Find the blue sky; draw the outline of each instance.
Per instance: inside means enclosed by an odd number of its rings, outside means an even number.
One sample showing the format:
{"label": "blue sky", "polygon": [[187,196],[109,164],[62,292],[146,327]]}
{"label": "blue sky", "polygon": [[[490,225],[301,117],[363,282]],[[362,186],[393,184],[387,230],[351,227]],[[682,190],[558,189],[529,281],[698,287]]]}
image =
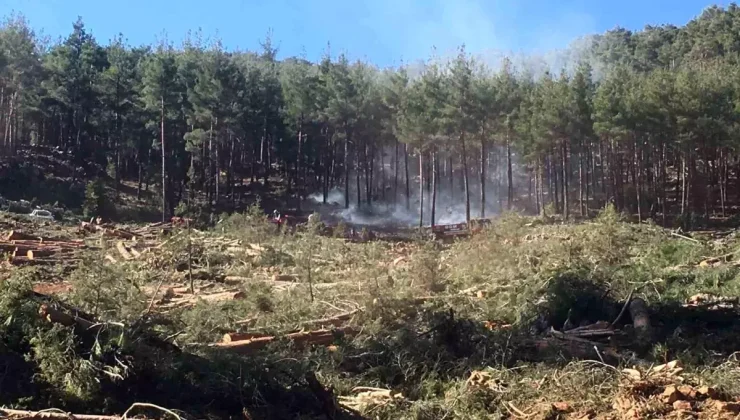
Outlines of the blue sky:
{"label": "blue sky", "polygon": [[120,32],[134,45],[152,43],[166,32],[167,38],[178,44],[189,31],[201,28],[204,34],[218,36],[227,48],[255,49],[270,29],[283,57],[303,54],[310,60],[319,60],[329,41],[333,53],[346,52],[352,58],[366,59],[382,67],[427,58],[435,45],[442,56],[464,42],[470,52],[481,54],[511,52],[538,54],[565,47],[575,38],[620,26],[637,30],[648,24],[670,23],[683,25],[711,4],[727,5],[729,1],[711,2],[699,0],[548,0],[393,0],[122,0],[0,0],[0,14],[6,15],[13,11],[23,13],[37,31],[55,38],[68,34],[77,16],[81,16],[99,42],[105,43]]}

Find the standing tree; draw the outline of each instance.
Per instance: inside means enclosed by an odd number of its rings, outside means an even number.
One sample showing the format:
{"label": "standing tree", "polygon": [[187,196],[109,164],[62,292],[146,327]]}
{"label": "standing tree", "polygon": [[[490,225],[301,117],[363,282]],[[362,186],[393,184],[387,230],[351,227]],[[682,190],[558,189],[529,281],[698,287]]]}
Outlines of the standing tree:
{"label": "standing tree", "polygon": [[[159,133],[160,141],[161,165],[162,217],[162,222],[167,219],[168,211],[167,204],[168,200],[167,179],[167,159],[166,136],[167,122],[175,112],[174,108],[179,100],[179,94],[177,82],[177,69],[174,50],[171,45],[162,42],[146,63],[143,76],[144,94],[147,109],[152,116],[156,116],[159,118],[150,120],[150,127]],[[154,129],[157,125],[158,119],[158,130]]]}

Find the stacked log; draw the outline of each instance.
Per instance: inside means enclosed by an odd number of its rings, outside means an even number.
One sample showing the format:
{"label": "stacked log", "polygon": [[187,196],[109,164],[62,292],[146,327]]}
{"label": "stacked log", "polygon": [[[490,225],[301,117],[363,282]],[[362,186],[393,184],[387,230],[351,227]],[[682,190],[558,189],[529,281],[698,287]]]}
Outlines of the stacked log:
{"label": "stacked log", "polygon": [[0,240],[0,252],[9,254],[9,262],[14,265],[26,265],[30,264],[37,265],[65,263],[77,261],[75,257],[76,253],[87,247],[82,241],[36,236],[17,231],[11,231],[4,240]]}

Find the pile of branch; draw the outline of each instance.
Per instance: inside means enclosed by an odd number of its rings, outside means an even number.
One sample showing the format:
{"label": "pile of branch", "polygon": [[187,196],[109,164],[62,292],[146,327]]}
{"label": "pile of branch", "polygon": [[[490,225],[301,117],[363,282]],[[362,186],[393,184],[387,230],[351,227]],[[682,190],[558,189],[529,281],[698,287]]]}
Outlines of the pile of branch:
{"label": "pile of branch", "polygon": [[0,252],[2,252],[10,254],[9,262],[14,265],[39,264],[55,264],[76,262],[80,259],[75,257],[79,251],[86,248],[85,242],[78,240],[68,240],[56,238],[40,237],[13,230],[9,232],[5,239],[0,241]]}

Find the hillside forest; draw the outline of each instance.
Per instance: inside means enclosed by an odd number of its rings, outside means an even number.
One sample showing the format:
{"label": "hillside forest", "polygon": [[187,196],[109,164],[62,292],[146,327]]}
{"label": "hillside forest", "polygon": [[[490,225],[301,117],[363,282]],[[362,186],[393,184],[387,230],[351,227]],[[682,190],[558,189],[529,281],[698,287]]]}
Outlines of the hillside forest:
{"label": "hillside forest", "polygon": [[[326,202],[332,190],[343,192],[341,206],[363,208],[382,201],[413,210],[421,223],[435,223],[441,198],[464,203],[465,218],[485,217],[505,209],[558,213],[565,217],[585,216],[611,202],[622,212],[668,225],[731,215],[740,199],[740,161],[737,157],[740,104],[740,9],[734,3],[726,8],[710,7],[684,26],[650,26],[635,32],[620,28],[585,38],[566,67],[544,71],[505,59],[494,68],[460,47],[456,56],[446,59],[433,55],[427,62],[384,69],[327,49],[323,59],[314,63],[300,57],[278,58],[278,51],[268,35],[258,51],[233,51],[195,32],[180,45],[165,41],[154,45],[130,46],[123,35],[102,44],[79,19],[68,36],[55,42],[37,36],[30,22],[20,15],[8,16],[0,27],[0,133],[3,155],[12,156],[25,147],[49,147],[69,155],[75,166],[73,181],[86,174],[112,181],[118,187],[124,182],[155,193],[164,219],[188,209],[233,210],[239,208],[246,185],[266,187],[279,178],[287,195],[304,202],[310,194]],[[0,193],[17,198],[32,180],[21,160],[8,169]]]}

